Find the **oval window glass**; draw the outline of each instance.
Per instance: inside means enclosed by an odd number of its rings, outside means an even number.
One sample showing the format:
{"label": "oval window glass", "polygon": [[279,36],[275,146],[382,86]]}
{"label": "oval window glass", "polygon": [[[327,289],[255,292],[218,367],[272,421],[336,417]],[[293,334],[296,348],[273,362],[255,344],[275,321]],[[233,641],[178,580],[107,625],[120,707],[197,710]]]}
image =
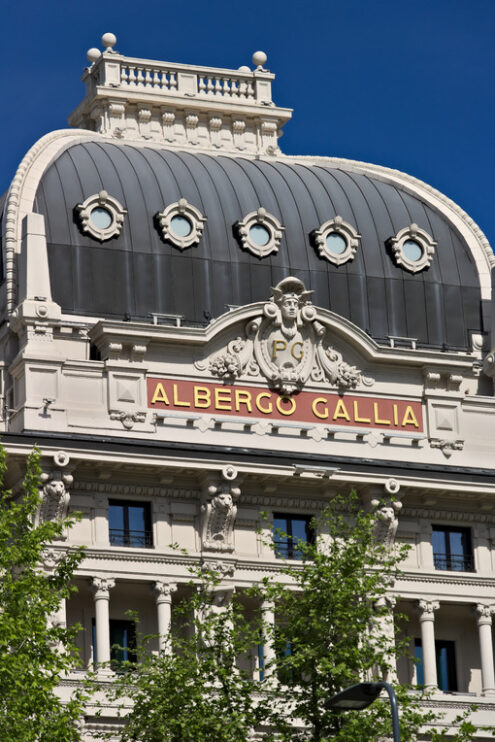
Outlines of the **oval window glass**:
{"label": "oval window glass", "polygon": [[91,210],[90,218],[93,225],[98,229],[104,230],[109,228],[113,222],[113,217],[111,213],[108,209],[101,207],[97,207]]}
{"label": "oval window glass", "polygon": [[423,248],[416,240],[408,239],[403,243],[402,250],[405,258],[412,262],[416,262],[420,261],[423,256]]}
{"label": "oval window glass", "polygon": [[175,236],[180,237],[186,237],[190,235],[192,231],[192,225],[190,221],[185,217],[181,215],[176,215],[172,217],[170,224],[171,229]]}
{"label": "oval window glass", "polygon": [[347,248],[347,243],[344,237],[340,234],[336,232],[332,232],[327,235],[325,240],[327,249],[332,253],[336,255],[340,255],[344,253]]}
{"label": "oval window glass", "polygon": [[266,246],[270,240],[271,236],[270,231],[263,225],[259,224],[255,224],[250,227],[249,231],[249,235],[252,242],[256,245],[262,247]]}

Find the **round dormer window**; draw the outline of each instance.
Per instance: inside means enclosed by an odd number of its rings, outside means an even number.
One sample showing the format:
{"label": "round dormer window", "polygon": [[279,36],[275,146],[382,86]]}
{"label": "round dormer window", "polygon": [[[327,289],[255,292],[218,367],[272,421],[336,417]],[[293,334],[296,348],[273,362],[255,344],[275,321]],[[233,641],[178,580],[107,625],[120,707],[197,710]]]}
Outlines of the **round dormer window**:
{"label": "round dormer window", "polygon": [[331,232],[326,236],[325,243],[326,241],[326,246],[329,252],[335,255],[342,255],[347,248],[347,242],[341,234],[337,232]]}
{"label": "round dormer window", "polygon": [[193,228],[191,223],[189,219],[181,215],[176,215],[171,218],[170,224],[171,230],[175,236],[183,238],[184,237],[188,237],[191,233]]}
{"label": "round dormer window", "polygon": [[360,236],[352,225],[346,222],[339,216],[335,216],[334,218],[324,223],[317,229],[311,233],[320,257],[327,260],[335,265],[341,265],[353,259],[356,253],[359,242]]}
{"label": "round dormer window", "polygon": [[101,207],[96,207],[90,211],[90,218],[92,225],[98,229],[103,230],[107,230],[111,226],[113,221],[113,217],[109,210],[105,208]]}
{"label": "round dormer window", "polygon": [[413,273],[423,270],[431,265],[435,252],[436,243],[426,231],[419,228],[415,223],[401,230],[393,237],[389,241],[389,246],[396,264],[401,267]]}
{"label": "round dormer window", "polygon": [[256,245],[260,247],[265,247],[270,240],[271,235],[269,230],[261,224],[255,224],[250,227],[249,232],[249,236],[252,242]]}
{"label": "round dormer window", "polygon": [[182,197],[178,202],[170,204],[163,211],[159,212],[156,216],[163,239],[170,243],[181,250],[198,244],[201,238],[206,219],[198,209],[189,203]]}
{"label": "round dormer window", "polygon": [[416,262],[420,261],[423,256],[423,248],[416,240],[408,239],[403,244],[403,251],[404,255],[408,260],[412,262]]}
{"label": "round dormer window", "polygon": [[122,229],[124,217],[127,212],[116,198],[109,195],[106,191],[103,190],[89,197],[82,203],[76,205],[76,211],[79,217],[81,231],[102,242],[119,235]]}
{"label": "round dormer window", "polygon": [[270,214],[262,206],[256,211],[250,212],[241,220],[236,223],[235,226],[240,243],[243,249],[247,250],[261,259],[269,255],[278,251],[284,228],[276,217]]}

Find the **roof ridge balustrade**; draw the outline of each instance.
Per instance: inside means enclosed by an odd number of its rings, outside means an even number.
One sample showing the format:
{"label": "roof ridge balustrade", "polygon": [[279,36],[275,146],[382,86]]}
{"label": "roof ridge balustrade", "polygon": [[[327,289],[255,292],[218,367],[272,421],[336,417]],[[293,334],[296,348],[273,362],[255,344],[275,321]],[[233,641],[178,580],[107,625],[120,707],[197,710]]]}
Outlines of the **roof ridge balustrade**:
{"label": "roof ridge balustrade", "polygon": [[283,125],[291,118],[292,110],[275,106],[272,100],[271,84],[276,76],[263,67],[268,59],[264,52],[256,51],[252,58],[255,69],[243,66],[236,70],[181,64],[127,57],[114,50],[117,39],[114,34],[107,33],[102,36],[103,52],[96,48],[88,49],[87,56],[90,66],[86,68],[82,78],[86,85],[86,97],[68,118],[70,126],[91,130],[117,139],[162,142],[168,147],[192,148],[204,150],[265,155],[275,155],[280,153],[278,142]]}

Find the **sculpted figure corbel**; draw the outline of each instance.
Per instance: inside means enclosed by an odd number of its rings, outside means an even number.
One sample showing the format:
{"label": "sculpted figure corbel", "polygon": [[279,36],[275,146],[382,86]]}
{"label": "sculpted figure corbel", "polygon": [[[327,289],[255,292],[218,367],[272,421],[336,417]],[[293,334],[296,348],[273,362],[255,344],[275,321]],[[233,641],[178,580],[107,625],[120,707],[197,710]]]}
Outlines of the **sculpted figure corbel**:
{"label": "sculpted figure corbel", "polygon": [[201,533],[203,550],[228,552],[233,550],[233,532],[237,508],[236,503],[240,495],[240,488],[232,484],[238,475],[235,467],[227,466],[222,469],[222,477],[221,481],[207,483],[203,497],[202,510],[202,524]]}
{"label": "sculpted figure corbel", "polygon": [[365,501],[369,509],[374,512],[376,517],[375,521],[374,534],[376,540],[382,543],[389,548],[394,545],[398,526],[398,515],[402,507],[402,503],[399,498],[400,484],[397,480],[391,478],[386,481],[384,487],[384,491],[380,492],[375,487],[372,492],[365,494]]}
{"label": "sculpted figure corbel", "polygon": [[38,510],[37,521],[42,522],[50,520],[62,520],[67,517],[70,500],[70,495],[68,488],[73,484],[73,476],[65,468],[69,463],[69,457],[64,451],[59,451],[54,456],[54,461],[58,468],[48,472],[42,472],[40,478],[42,486],[41,491],[42,500]]}

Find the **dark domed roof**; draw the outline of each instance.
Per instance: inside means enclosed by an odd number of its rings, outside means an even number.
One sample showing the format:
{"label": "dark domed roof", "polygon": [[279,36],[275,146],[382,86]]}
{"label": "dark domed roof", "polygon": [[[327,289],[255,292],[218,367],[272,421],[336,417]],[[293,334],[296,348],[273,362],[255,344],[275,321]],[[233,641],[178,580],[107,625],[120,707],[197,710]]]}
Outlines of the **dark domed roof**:
{"label": "dark domed roof", "polygon": [[[270,287],[290,274],[301,279],[308,289],[314,289],[313,303],[343,315],[379,341],[390,335],[417,338],[422,345],[470,348],[469,331],[482,332],[481,296],[477,269],[469,246],[448,218],[428,201],[407,188],[352,166],[310,163],[291,158],[265,160],[174,151],[147,146],[91,141],[70,146],[51,164],[40,180],[34,209],[45,216],[53,297],[65,312],[121,319],[127,313],[134,319],[148,320],[150,313],[184,314],[185,322],[199,323],[226,312],[226,305],[242,305],[268,298]],[[81,232],[75,206],[103,189],[128,209],[120,235],[102,243]],[[200,245],[181,250],[162,240],[154,215],[182,197],[207,217]],[[261,259],[241,248],[233,224],[261,206],[278,219],[285,228],[278,252]],[[362,236],[354,259],[339,267],[319,257],[310,237],[313,230],[338,214]],[[431,267],[414,274],[394,264],[386,242],[414,222],[438,243]]]}

